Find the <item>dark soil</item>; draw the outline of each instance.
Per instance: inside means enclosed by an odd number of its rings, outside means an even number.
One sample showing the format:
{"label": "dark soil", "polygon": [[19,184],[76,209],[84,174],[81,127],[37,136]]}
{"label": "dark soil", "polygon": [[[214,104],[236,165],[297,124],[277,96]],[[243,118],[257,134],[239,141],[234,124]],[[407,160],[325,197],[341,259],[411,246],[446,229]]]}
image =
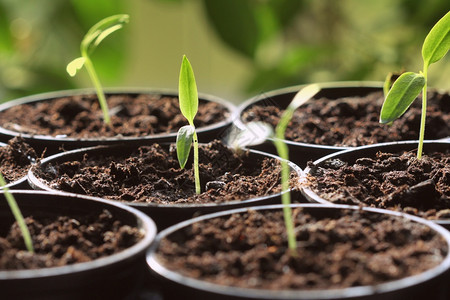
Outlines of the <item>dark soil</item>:
{"label": "dark soil", "polygon": [[[10,130],[23,133],[76,138],[90,138],[124,136],[130,137],[143,136],[161,133],[175,132],[182,126],[187,124],[185,118],[181,115],[178,103],[178,98],[142,94],[137,96],[129,95],[114,95],[107,98],[111,114],[111,126],[105,125],[102,118],[102,113],[95,95],[84,95],[55,99],[51,101],[42,101],[31,104],[22,104],[0,112],[0,126]],[[223,106],[214,102],[199,101],[199,112],[195,119],[196,128],[216,123],[226,119],[230,112]]]}
{"label": "dark soil", "polygon": [[90,261],[117,253],[135,244],[142,238],[142,234],[137,228],[122,224],[121,221],[115,219],[109,211],[105,210],[99,214],[71,216],[49,217],[36,217],[30,216],[25,219],[33,240],[34,254],[27,251],[18,225],[14,223],[7,234],[0,237],[0,270],[12,270],[45,268],[61,266]]}
{"label": "dark soil", "polygon": [[25,176],[30,168],[32,163],[37,159],[37,155],[34,150],[20,137],[16,137],[10,140],[9,139],[7,146],[0,147],[0,171],[4,178],[7,183],[13,182],[20,179]]}
{"label": "dark soil", "polygon": [[338,159],[329,160],[319,166],[309,165],[312,169],[308,178],[311,189],[323,198],[334,203],[362,205],[402,211],[429,219],[450,219],[450,149],[445,153],[436,153],[423,156],[421,160],[416,159],[416,151],[401,154],[379,153],[373,158],[359,158],[353,163],[344,162]]}
{"label": "dark soil", "polygon": [[103,152],[98,155],[91,155],[85,154],[81,161],[70,161],[58,164],[49,164],[44,168],[35,168],[34,173],[39,177],[45,180],[51,188],[80,194],[84,194],[122,201],[167,204],[192,203],[190,204],[219,203],[236,200],[243,200],[255,197],[273,194],[280,192],[279,178],[280,168],[277,160],[268,158],[261,160],[249,159],[249,154],[245,152],[239,155],[228,148],[220,142],[216,141],[209,144],[201,146],[199,150],[199,159],[200,179],[202,192],[199,196],[195,194],[194,178],[191,158],[187,163],[185,169],[180,169],[174,145],[164,148],[157,144],[149,146],[142,146],[130,154],[120,154],[108,155]]}
{"label": "dark soil", "polygon": [[[358,146],[384,142],[404,140],[417,140],[419,135],[421,108],[421,99],[417,99],[406,113],[391,125],[379,124],[379,117],[383,100],[383,92],[376,92],[363,97],[351,97],[334,100],[323,98],[312,101],[297,109],[286,131],[286,139],[297,142],[325,145],[344,146]],[[430,93],[427,108],[427,117],[425,139],[438,139],[450,137],[450,94],[444,94]],[[252,106],[241,115],[244,122],[257,121],[265,121],[275,127],[278,123],[283,110],[273,105]]]}
{"label": "dark soil", "polygon": [[448,251],[445,241],[433,231],[424,225],[411,222],[405,219],[359,211],[342,210],[341,212],[319,214],[315,211],[294,209],[295,226],[297,234],[297,257],[292,256],[288,250],[282,211],[261,212],[253,211],[200,222],[171,234],[162,240],[157,252],[158,258],[167,268],[187,276],[223,285],[250,288],[275,290],[288,289],[302,289],[306,290],[342,288],[378,284],[417,274],[434,267],[442,261]]}

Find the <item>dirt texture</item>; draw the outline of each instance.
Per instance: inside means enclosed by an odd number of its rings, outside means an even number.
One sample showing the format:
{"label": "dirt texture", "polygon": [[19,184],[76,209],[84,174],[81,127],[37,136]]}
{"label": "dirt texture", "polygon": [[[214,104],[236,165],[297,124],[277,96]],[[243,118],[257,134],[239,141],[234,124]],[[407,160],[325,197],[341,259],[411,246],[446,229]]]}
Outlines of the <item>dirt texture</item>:
{"label": "dirt texture", "polygon": [[243,200],[255,197],[274,194],[281,191],[279,180],[280,167],[278,161],[272,158],[258,159],[251,158],[247,152],[239,154],[226,147],[222,142],[216,141],[199,147],[199,169],[202,194],[195,195],[194,175],[192,168],[192,156],[188,161],[185,169],[180,169],[174,145],[163,147],[158,144],[154,144],[150,146],[142,146],[130,154],[123,154],[108,155],[104,152],[99,155],[91,155],[85,154],[81,161],[69,161],[62,163],[49,164],[44,168],[36,167],[33,172],[52,188],[65,191],[102,197],[108,199],[132,202],[142,202],[164,204],[189,204],[219,203],[236,200]]}
{"label": "dirt texture", "polygon": [[164,238],[158,248],[157,253],[158,260],[167,268],[187,276],[221,285],[270,290],[295,289],[303,290],[330,289],[378,284],[417,274],[434,267],[442,261],[448,250],[444,239],[426,226],[401,218],[358,211],[346,210],[322,213],[309,210],[294,209],[293,213],[296,231],[297,247],[297,256],[293,256],[287,248],[287,244],[282,211],[253,211],[199,222],[175,232]]}
{"label": "dirt texture", "polygon": [[321,197],[334,203],[360,205],[397,210],[429,219],[450,219],[450,149],[445,153],[433,153],[423,156],[421,160],[417,160],[415,151],[398,154],[378,152],[374,158],[360,158],[353,162],[345,162],[339,159],[331,159],[316,167],[312,163],[308,164],[311,169],[308,179],[310,188]]}
{"label": "dirt texture", "polygon": [[[111,126],[104,124],[101,111],[96,95],[81,95],[27,104],[18,105],[0,112],[0,126],[10,130],[23,133],[76,138],[90,138],[123,136],[130,137],[143,136],[162,133],[176,132],[182,126],[188,124],[179,109],[178,98],[160,96],[156,95],[142,94],[137,96],[124,94],[108,96],[107,100],[111,115]],[[213,102],[208,102],[200,100],[198,113],[195,119],[196,128],[213,124],[226,119],[230,113],[223,105]]]}
{"label": "dirt texture", "polygon": [[105,209],[101,214],[89,214],[69,216],[49,217],[38,217],[28,216],[25,220],[32,237],[35,254],[28,252],[25,247],[20,229],[16,222],[12,225],[5,235],[0,236],[0,270],[12,270],[46,268],[68,265],[89,261],[117,253],[137,243],[143,236],[139,229],[123,224]]}
{"label": "dirt texture", "polygon": [[[384,100],[382,92],[376,92],[363,97],[351,97],[334,100],[323,98],[311,101],[296,110],[286,132],[286,139],[291,141],[322,145],[339,146],[358,146],[384,142],[404,140],[418,140],[421,112],[421,98],[416,100],[405,114],[391,125],[378,123],[382,104]],[[450,137],[450,94],[429,93],[428,98],[425,139],[438,139]],[[258,121],[264,121],[276,127],[284,110],[272,104],[268,105],[254,106],[244,112],[242,116],[243,122]]]}
{"label": "dirt texture", "polygon": [[32,148],[25,142],[23,138],[19,137],[16,137],[10,140],[9,140],[7,145],[3,147],[0,147],[0,171],[4,178],[7,183],[10,183],[20,179],[25,176],[30,168],[32,163],[37,159],[37,155],[33,148]]}

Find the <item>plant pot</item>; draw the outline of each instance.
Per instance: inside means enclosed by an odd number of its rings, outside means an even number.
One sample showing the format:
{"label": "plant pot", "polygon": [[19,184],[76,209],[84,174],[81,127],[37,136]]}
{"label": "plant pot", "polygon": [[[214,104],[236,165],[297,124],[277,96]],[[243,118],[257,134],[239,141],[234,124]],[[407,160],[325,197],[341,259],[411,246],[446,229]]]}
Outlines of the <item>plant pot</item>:
{"label": "plant pot", "polygon": [[8,141],[8,144],[0,143],[0,169],[9,189],[30,189],[27,179],[27,173],[37,158],[36,152],[20,137],[16,137]]}
{"label": "plant pot", "polygon": [[[286,142],[289,147],[291,160],[302,168],[305,168],[307,162],[335,152],[363,145],[401,140],[417,140],[420,120],[420,101],[416,101],[408,112],[391,126],[378,124],[379,114],[383,100],[382,82],[341,82],[321,83],[321,91],[310,101],[297,110],[286,132]],[[276,127],[281,111],[285,109],[295,95],[305,85],[301,85],[277,90],[262,94],[246,101],[236,110],[234,121],[236,127],[242,129],[245,122],[263,120]],[[450,137],[449,94],[432,92],[429,98],[438,100],[432,100],[428,107],[427,128],[432,128],[426,134],[426,139],[434,140]],[[261,150],[270,153],[276,153],[273,143],[270,139],[264,143],[250,148]]]}
{"label": "plant pot", "polygon": [[[174,147],[169,144],[147,146],[140,148],[128,145],[101,146],[70,151],[45,158],[28,173],[29,184],[35,189],[52,190],[63,190],[67,192],[88,194],[92,196],[121,201],[148,214],[156,223],[159,230],[196,215],[240,207],[269,204],[277,204],[281,202],[281,189],[279,185],[279,171],[274,167],[279,157],[254,150],[243,153],[241,157],[220,142],[216,141],[200,147],[200,181],[202,185],[202,193],[196,197],[192,176],[192,156],[188,161],[184,170],[180,170]],[[298,178],[302,172],[295,164],[289,163],[293,174]],[[300,201],[300,194],[296,188],[291,190],[293,201]],[[83,179],[78,176],[88,173],[96,173],[96,178]],[[133,166],[124,166],[127,161],[137,161]],[[78,164],[87,158],[87,163]],[[98,185],[105,188],[95,190]],[[149,164],[156,160],[155,164],[150,167]],[[263,163],[267,158],[267,166]],[[92,165],[93,169],[85,166]],[[103,162],[96,162],[101,158]],[[95,186],[88,183],[94,182]],[[126,169],[131,171],[119,171]],[[173,196],[172,191],[176,192]]]}
{"label": "plant pot", "polygon": [[[265,206],[234,210],[207,215],[177,224],[158,234],[147,255],[147,263],[161,282],[164,297],[174,299],[371,299],[449,299],[448,277],[450,265],[450,233],[443,228],[433,223],[414,216],[385,210],[342,205],[292,204],[297,235],[297,258],[288,254],[281,209],[282,205]],[[382,276],[409,265],[422,268],[417,273]],[[413,263],[410,259],[416,245],[422,245],[423,255]],[[435,259],[442,255],[434,264],[425,267],[428,254]],[[391,254],[398,264],[385,261]],[[438,245],[430,241],[439,241]],[[422,231],[429,233],[422,236]],[[285,288],[292,285],[297,287]]]}
{"label": "plant pot", "polygon": [[[331,154],[313,162],[304,171],[304,175],[301,180],[302,184],[302,192],[308,201],[326,204],[334,203],[370,206],[399,210],[429,219],[450,229],[450,216],[445,212],[450,210],[450,206],[445,206],[445,186],[449,187],[448,178],[446,183],[445,167],[448,171],[448,163],[442,162],[444,167],[441,174],[432,173],[432,165],[428,166],[426,171],[416,167],[410,160],[403,160],[397,157],[389,158],[378,153],[401,153],[409,151],[414,158],[417,150],[418,141],[404,141],[402,142],[386,143],[364,146]],[[450,141],[424,141],[424,154],[443,153],[449,156],[450,150]],[[412,187],[406,186],[410,181],[408,177],[418,180]],[[391,169],[386,172],[381,165],[391,164]],[[335,179],[339,181],[336,190],[331,187]],[[333,178],[322,175],[328,174],[328,170],[334,174]],[[403,170],[410,170],[408,174],[399,173]],[[371,179],[380,178],[380,181],[367,181]],[[364,187],[356,184],[360,182],[364,182]],[[341,177],[341,170],[345,171],[345,175]],[[361,193],[356,193],[356,189],[360,189]],[[383,159],[376,160],[380,155]],[[320,184],[320,188],[318,188],[316,183]],[[432,183],[430,178],[434,178]],[[340,189],[340,193],[335,191]]]}
{"label": "plant pot", "polygon": [[[63,233],[72,232],[84,226],[83,218],[94,214],[98,215],[107,210],[112,216],[105,218],[116,225],[120,221],[123,230],[127,231],[122,225],[126,225],[137,228],[142,238],[130,247],[120,246],[122,242],[116,242],[114,248],[126,247],[121,251],[85,262],[33,269],[0,270],[0,286],[3,299],[98,299],[102,298],[123,299],[131,293],[142,283],[146,276],[145,265],[145,252],[155,237],[156,229],[154,222],[144,214],[134,209],[121,204],[85,197],[60,193],[51,193],[39,191],[12,191],[24,216],[32,216],[36,223],[27,223],[31,232],[36,253],[40,258],[36,256],[35,261],[39,261],[46,252],[42,241],[53,247],[67,248],[66,252],[61,253],[58,259],[69,257],[78,258],[77,256],[86,244],[82,238],[68,239],[63,238]],[[74,229],[68,230],[63,227],[33,236],[33,232],[38,229],[32,225],[41,222],[44,226],[48,219],[53,219],[59,216],[68,216]],[[0,201],[1,221],[1,230],[2,238],[6,236],[14,220],[5,200]],[[103,241],[116,229],[109,232],[102,233]],[[92,227],[98,225],[92,225],[91,233],[95,234],[100,227]],[[81,236],[92,241],[96,239],[89,239],[90,234],[86,232]],[[18,253],[26,258],[28,252],[24,251]],[[55,256],[49,258],[49,263],[54,264]],[[51,244],[56,236],[59,243]],[[2,248],[2,258],[6,253],[6,249]],[[103,225],[107,230],[109,225]]]}
{"label": "plant pot", "polygon": [[[35,95],[7,102],[0,105],[0,141],[5,141],[20,135],[40,154],[45,150],[46,155],[54,154],[64,150],[77,149],[90,146],[126,143],[137,145],[147,144],[155,142],[175,142],[178,128],[185,124],[178,107],[177,92],[145,89],[135,90],[119,89],[109,90],[106,94],[111,114],[117,116],[112,119],[113,129],[104,125],[102,121],[102,114],[98,106],[94,90],[90,89],[78,90],[60,91]],[[234,107],[231,103],[214,96],[199,94],[199,113],[195,119],[203,122],[198,124],[197,132],[200,142],[208,142],[214,139],[223,137],[231,123]],[[29,125],[20,124],[15,114],[25,112],[25,118],[29,118]],[[61,135],[52,131],[60,126],[64,126]],[[50,102],[51,116],[43,107]],[[163,128],[158,129],[159,124],[163,124]],[[165,115],[170,112],[178,115]],[[148,105],[152,102],[156,103],[152,106]],[[213,113],[213,108],[218,110]],[[91,102],[92,106],[87,105]],[[91,112],[94,116],[90,117]],[[40,126],[35,128],[31,126]]]}

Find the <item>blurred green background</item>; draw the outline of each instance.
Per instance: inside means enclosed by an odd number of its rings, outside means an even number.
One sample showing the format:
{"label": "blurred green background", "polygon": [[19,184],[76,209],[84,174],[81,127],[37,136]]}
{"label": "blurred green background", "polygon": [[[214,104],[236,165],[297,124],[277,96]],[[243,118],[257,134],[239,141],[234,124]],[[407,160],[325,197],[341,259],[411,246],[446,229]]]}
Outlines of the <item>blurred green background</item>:
{"label": "blurred green background", "polygon": [[[66,64],[79,55],[79,43],[88,29],[103,17],[118,13],[129,13],[131,18],[129,24],[105,40],[92,57],[104,86],[171,88],[177,89],[179,67],[183,53],[190,59],[196,75],[199,91],[216,95],[238,103],[254,95],[285,86],[314,82],[354,80],[383,80],[388,72],[405,69],[414,71],[421,70],[421,44],[434,23],[450,9],[449,0],[382,0],[372,1],[350,0],[102,0],[36,0],[32,1],[0,0],[0,100],[4,101],[18,97],[46,91],[91,86],[85,70],[75,78],[70,78],[65,71]],[[448,56],[430,68],[429,85],[450,90],[450,60]]]}

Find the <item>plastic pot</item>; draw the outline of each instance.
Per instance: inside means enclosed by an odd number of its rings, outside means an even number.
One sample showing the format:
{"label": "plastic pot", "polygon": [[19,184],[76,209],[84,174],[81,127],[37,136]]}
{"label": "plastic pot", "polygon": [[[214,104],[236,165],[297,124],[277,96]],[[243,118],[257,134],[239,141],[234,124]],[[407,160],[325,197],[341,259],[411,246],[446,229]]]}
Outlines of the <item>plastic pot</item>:
{"label": "plastic pot", "polygon": [[[146,276],[145,263],[145,253],[156,235],[156,228],[154,222],[145,214],[125,205],[92,198],[60,193],[51,193],[39,191],[14,191],[13,194],[24,216],[30,215],[39,216],[79,215],[94,212],[102,212],[105,208],[112,213],[114,217],[131,226],[137,226],[144,234],[143,238],[131,247],[112,255],[96,259],[91,261],[58,267],[12,271],[0,270],[0,287],[3,299],[99,299],[103,298],[124,299],[132,293],[142,283]],[[13,222],[13,218],[2,193],[0,202],[1,222],[1,229],[3,233]]]}
{"label": "plastic pot", "polygon": [[[303,175],[301,179],[301,191],[302,193],[308,201],[325,204],[334,204],[321,197],[308,186],[308,176],[310,176],[311,168],[314,166],[319,166],[325,162],[332,159],[339,159],[352,165],[358,158],[370,158],[375,156],[377,152],[396,153],[400,153],[400,152],[417,150],[418,141],[399,141],[401,142],[383,143],[363,146],[334,153],[323,157],[315,161],[311,165],[304,169]],[[423,149],[424,153],[443,152],[450,150],[450,140],[442,140],[440,141],[424,141],[424,147]],[[440,219],[431,221],[450,229],[450,219]]]}
{"label": "plastic pot", "polygon": [[[178,232],[192,224],[205,220],[218,218],[235,214],[246,213],[247,209],[234,210],[207,215],[177,224],[159,233],[154,243],[149,250],[147,257],[147,262],[157,278],[159,278],[164,295],[171,299],[187,298],[192,299],[308,299],[312,300],[339,299],[448,299],[449,295],[448,278],[450,263],[450,256],[448,252],[443,261],[435,267],[418,274],[396,280],[375,285],[357,286],[339,289],[299,290],[266,290],[262,289],[234,287],[208,282],[183,275],[180,269],[170,270],[164,266],[157,253],[162,239],[172,234],[176,236],[176,244],[182,244],[184,240],[182,234]],[[345,210],[362,210],[372,214],[386,214],[398,218],[404,218],[409,222],[420,223],[426,226],[431,230],[436,232],[445,240],[445,244],[450,245],[450,235],[448,231],[436,224],[420,218],[397,212],[371,208],[360,208],[355,206],[339,205],[298,204],[291,207],[303,207],[303,211],[319,216],[329,216]],[[280,210],[282,205],[254,207],[250,210],[266,211],[271,210]]]}
{"label": "plastic pot", "polygon": [[[300,85],[281,89],[268,92],[252,98],[240,105],[236,111],[234,119],[234,125],[239,129],[244,128],[243,115],[245,111],[255,106],[277,106],[281,109],[285,109],[292,100],[295,95],[305,85]],[[383,83],[379,82],[360,81],[354,82],[340,82],[320,83],[322,90],[311,100],[313,101],[322,98],[330,99],[331,101],[346,97],[366,96],[371,93],[376,92],[381,92]],[[286,140],[290,153],[290,160],[297,164],[304,170],[308,161],[312,161],[329,154],[351,148],[353,147],[348,146],[322,145]],[[276,151],[271,138],[264,143],[250,147],[250,148],[276,154]],[[416,138],[407,138],[411,140]],[[443,99],[445,102],[447,99]]]}
{"label": "plastic pot", "polygon": [[[25,175],[20,178],[16,180],[9,182],[6,186],[7,188],[12,189],[30,189],[27,178],[27,175]],[[0,142],[0,147],[4,147],[8,145]],[[0,190],[4,188],[2,187],[0,187]],[[33,162],[34,164],[34,161]]]}
{"label": "plastic pot", "polygon": [[[134,145],[141,145],[156,142],[160,143],[165,142],[175,142],[177,133],[176,131],[169,133],[162,133],[138,137],[128,136],[96,138],[76,138],[35,134],[24,133],[0,127],[0,141],[4,142],[16,136],[22,136],[30,146],[34,148],[36,152],[41,153],[46,150],[45,154],[48,156],[59,152],[63,149],[68,150],[100,145],[109,145],[113,144],[126,143]],[[211,125],[197,128],[198,139],[202,142],[208,142],[215,139],[224,137],[228,129],[232,123],[232,115],[235,109],[233,104],[220,98],[214,96],[203,94],[199,94],[199,102],[215,102],[220,104],[228,110],[229,116],[224,120]],[[54,92],[39,94],[21,98],[0,104],[0,112],[17,105],[37,103],[75,95],[91,94],[95,94],[94,89],[80,89]],[[172,97],[178,97],[178,93],[170,90],[138,89],[110,89],[106,91],[106,96],[121,94],[135,95],[144,94],[149,94]]]}
{"label": "plastic pot", "polygon": [[[151,217],[156,223],[159,231],[160,230],[184,220],[191,218],[195,215],[205,214],[229,209],[259,205],[276,204],[281,203],[281,193],[274,193],[274,194],[242,200],[231,201],[218,204],[214,203],[208,204],[170,204],[166,205],[151,203],[144,203],[122,202],[145,213]],[[80,161],[85,154],[94,155],[129,155],[138,147],[127,145],[115,145],[113,146],[100,146],[82,149],[74,150],[54,155],[44,159],[35,168],[45,169],[50,164],[58,164],[70,161]],[[36,175],[33,168],[28,174],[28,181],[32,188],[41,190],[56,191],[43,180]],[[258,158],[265,157],[280,159],[279,157],[256,150],[250,150],[250,155],[247,161],[254,161]],[[292,201],[296,201],[305,202],[298,190],[292,191]],[[293,163],[289,162],[290,168],[300,176],[302,170]],[[169,143],[164,145],[169,148]]]}

